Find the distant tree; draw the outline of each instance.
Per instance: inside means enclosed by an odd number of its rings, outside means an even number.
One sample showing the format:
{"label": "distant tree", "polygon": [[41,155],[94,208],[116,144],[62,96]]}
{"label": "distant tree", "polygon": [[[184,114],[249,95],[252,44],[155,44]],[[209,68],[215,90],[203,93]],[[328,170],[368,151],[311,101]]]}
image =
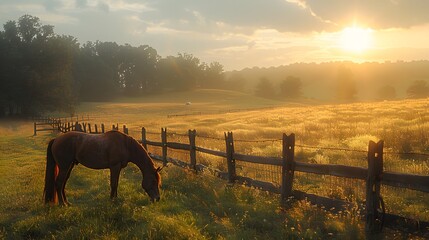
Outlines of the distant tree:
{"label": "distant tree", "polygon": [[384,86],[383,86],[377,90],[377,96],[376,98],[380,100],[392,100],[396,98],[396,91],[394,87],[390,85],[386,85]]}
{"label": "distant tree", "polygon": [[21,50],[21,41],[18,35],[18,29],[15,21],[8,21],[4,26],[4,31],[0,31],[0,116],[13,113],[15,108],[22,105],[22,101],[19,101],[26,95],[25,86],[25,75],[26,71],[24,68],[22,60],[24,56]]}
{"label": "distant tree", "polygon": [[160,57],[155,49],[147,45],[142,45],[137,48],[138,56],[136,63],[137,69],[137,73],[142,91],[142,92],[147,93],[151,93],[159,89],[159,85],[157,77],[157,65]]}
{"label": "distant tree", "polygon": [[72,112],[74,99],[72,88],[72,74],[73,50],[74,44],[66,37],[56,35],[53,30],[53,26],[41,24],[39,18],[28,15],[23,15],[17,22],[13,21],[7,22],[4,26],[4,31],[0,33],[1,39],[0,43],[2,50],[0,55],[1,75],[1,85],[5,87],[4,94],[0,99],[0,111],[12,113],[21,113],[27,115],[39,114],[45,111],[58,111]]}
{"label": "distant tree", "polygon": [[94,47],[97,55],[99,59],[102,63],[104,67],[103,70],[99,69],[105,73],[101,73],[107,76],[104,80],[104,83],[108,89],[113,98],[121,87],[119,77],[119,63],[120,65],[119,54],[120,48],[116,42],[106,42],[96,41]]}
{"label": "distant tree", "polygon": [[79,99],[82,101],[104,101],[109,100],[115,97],[119,87],[117,81],[118,81],[114,75],[115,73],[109,65],[98,54],[95,43],[91,42],[86,42],[80,49],[75,59],[73,72],[76,84],[79,94]]}
{"label": "distant tree", "polygon": [[275,98],[276,94],[276,91],[274,86],[272,82],[266,78],[262,77],[264,78],[260,78],[260,79],[256,86],[255,91],[255,95],[260,97],[267,98]]}
{"label": "distant tree", "polygon": [[280,89],[280,94],[281,98],[292,99],[296,99],[302,97],[302,83],[300,78],[292,76],[288,76],[286,79],[281,82],[279,87]]}
{"label": "distant tree", "polygon": [[126,44],[125,46],[120,46],[119,57],[119,77],[121,85],[124,89],[126,95],[135,96],[144,93],[152,92],[158,85],[156,77],[156,70],[159,57],[156,50],[146,45],[135,47]]}
{"label": "distant tree", "polygon": [[406,92],[407,92],[407,97],[410,98],[416,99],[417,98],[424,98],[429,97],[429,86],[425,80],[416,80],[409,86]]}
{"label": "distant tree", "polygon": [[36,36],[41,35],[43,35],[43,31],[41,30],[41,26],[40,19],[37,17],[29,15],[24,15],[19,18],[18,23],[18,34],[21,39],[24,43],[31,43]]}
{"label": "distant tree", "polygon": [[336,96],[336,98],[341,102],[349,102],[355,100],[356,95],[357,93],[356,84],[353,75],[352,71],[348,68],[347,68],[343,66],[338,69],[337,77]]}
{"label": "distant tree", "polygon": [[178,54],[178,56],[169,56],[165,58],[160,59],[159,62],[157,71],[159,80],[162,88],[172,90],[176,90],[180,91],[189,90],[196,88],[201,81],[204,76],[204,65],[200,64],[200,60],[192,55],[186,53],[184,54]]}
{"label": "distant tree", "polygon": [[244,91],[246,84],[246,79],[239,73],[233,73],[225,82],[224,88],[230,90],[240,91]]}
{"label": "distant tree", "polygon": [[225,84],[225,79],[223,65],[222,65],[218,62],[213,62],[209,64],[203,64],[203,68],[204,74],[203,78],[201,80],[200,86],[206,88],[223,88]]}

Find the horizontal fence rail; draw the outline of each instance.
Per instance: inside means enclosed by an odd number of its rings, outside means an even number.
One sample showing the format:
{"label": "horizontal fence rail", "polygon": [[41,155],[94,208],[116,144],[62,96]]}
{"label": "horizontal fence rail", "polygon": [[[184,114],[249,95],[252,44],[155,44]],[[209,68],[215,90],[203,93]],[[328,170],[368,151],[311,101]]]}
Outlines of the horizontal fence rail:
{"label": "horizontal fence rail", "polygon": [[[335,211],[341,211],[350,208],[356,204],[341,200],[309,194],[292,188],[293,172],[300,172],[339,177],[364,180],[368,182],[370,178],[378,185],[375,187],[367,184],[367,202],[373,203],[366,206],[365,217],[367,226],[366,228],[369,233],[380,231],[383,224],[389,227],[394,227],[399,224],[408,228],[412,231],[417,230],[429,234],[429,222],[420,221],[386,213],[380,195],[380,184],[402,188],[406,188],[423,192],[429,193],[429,176],[425,176],[383,171],[377,175],[371,176],[370,172],[367,168],[350,166],[335,164],[317,164],[293,161],[287,165],[287,154],[282,157],[284,158],[276,157],[255,156],[237,153],[233,152],[233,142],[232,133],[225,134],[226,147],[226,151],[213,150],[189,144],[173,142],[168,142],[165,136],[167,137],[166,128],[161,131],[164,136],[163,142],[158,142],[150,141],[144,138],[140,142],[144,145],[149,145],[157,147],[166,147],[174,149],[187,150],[194,148],[195,151],[215,156],[222,157],[227,159],[228,171],[224,172],[217,170],[209,170],[219,177],[226,180],[243,184],[282,195],[282,198],[288,198],[292,197],[299,200],[306,199],[314,204],[321,205],[327,209],[331,209]],[[282,181],[282,186],[278,187],[272,183],[257,180],[247,177],[237,175],[234,168],[235,161],[277,166],[287,169],[281,175],[286,178]],[[197,167],[179,160],[169,158],[166,156],[156,156],[155,159],[170,162],[178,166],[204,170],[206,166],[200,165]],[[374,157],[368,156],[369,164],[375,161]],[[290,151],[294,146],[294,141],[291,146],[286,147]],[[333,149],[339,151],[350,150],[348,149]],[[382,158],[376,159],[382,163]],[[162,152],[167,155],[167,150]],[[380,144],[381,142],[371,144]],[[368,211],[371,207],[372,211]]]}
{"label": "horizontal fence rail", "polygon": [[[274,193],[280,194],[281,201],[286,207],[290,198],[301,200],[306,199],[314,204],[323,206],[327,209],[331,209],[335,211],[342,211],[356,205],[354,203],[307,193],[293,189],[294,172],[299,172],[362,180],[366,181],[366,204],[365,208],[366,232],[371,233],[380,231],[383,225],[394,228],[398,224],[412,231],[419,231],[425,234],[429,234],[429,222],[410,219],[385,212],[385,207],[380,192],[380,185],[386,185],[429,193],[429,176],[383,171],[383,140],[377,143],[370,141],[367,151],[338,148],[326,148],[313,146],[295,145],[295,134],[288,135],[284,134],[282,139],[264,140],[262,141],[282,141],[282,157],[255,156],[238,153],[234,151],[234,141],[232,132],[225,133],[224,139],[207,136],[199,136],[195,130],[189,130],[188,134],[168,133],[166,128],[162,128],[160,133],[149,132],[143,127],[141,131],[141,138],[140,142],[144,147],[151,146],[161,148],[161,156],[150,154],[154,160],[162,161],[164,165],[170,163],[197,171],[208,171],[223,179],[262,189]],[[368,168],[350,166],[335,164],[318,164],[295,161],[294,147],[302,147],[318,149],[327,149],[339,151],[345,151],[364,152],[368,154]],[[270,166],[281,167],[281,182],[280,186],[267,182],[238,175],[236,164],[241,162]],[[90,123],[64,123],[52,120],[46,120],[42,123],[35,123],[35,128],[44,124],[50,125],[64,132],[75,130],[91,133],[101,133],[105,131],[104,124],[91,127]],[[196,152],[207,154],[225,159],[227,167],[225,172],[196,162]],[[195,137],[225,141],[225,151],[216,150],[195,145]],[[189,163],[168,157],[168,149],[180,150],[189,152]],[[171,136],[189,137],[189,143],[167,141]],[[147,134],[161,136],[161,142],[153,141],[146,139]],[[121,130],[128,135],[128,129],[124,124]],[[118,124],[112,126],[112,130],[119,130]],[[243,140],[236,140],[236,142],[252,142]]]}

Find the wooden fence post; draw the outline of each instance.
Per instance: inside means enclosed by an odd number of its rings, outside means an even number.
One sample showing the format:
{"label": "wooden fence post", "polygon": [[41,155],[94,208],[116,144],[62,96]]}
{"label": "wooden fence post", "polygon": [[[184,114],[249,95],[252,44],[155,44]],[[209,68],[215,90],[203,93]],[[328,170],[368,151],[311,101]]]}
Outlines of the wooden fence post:
{"label": "wooden fence post", "polygon": [[383,148],[384,142],[380,141],[376,143],[370,140],[368,148],[368,173],[366,181],[366,222],[365,229],[368,234],[375,233],[381,231],[384,215],[383,210],[381,204],[383,204],[380,194],[380,187],[381,177],[383,170]]}
{"label": "wooden fence post", "polygon": [[81,126],[78,121],[77,123],[76,121],[75,126],[75,131],[83,132],[81,131],[83,131]]}
{"label": "wooden fence post", "polygon": [[101,132],[104,133],[105,133],[105,127],[103,122],[101,125]]}
{"label": "wooden fence post", "polygon": [[281,201],[283,205],[287,201],[289,197],[293,196],[293,182],[295,165],[294,156],[295,138],[295,134],[291,133],[288,137],[286,134],[283,134],[282,149],[282,162],[281,197]]}
{"label": "wooden fence post", "polygon": [[228,132],[227,135],[225,132],[226,150],[227,159],[228,173],[228,179],[230,183],[234,182],[236,179],[236,167],[235,160],[233,156],[234,152],[233,134],[232,132]]}
{"label": "wooden fence post", "polygon": [[91,133],[92,133],[91,125],[92,124],[88,123],[88,132]]}
{"label": "wooden fence post", "polygon": [[195,129],[193,130],[188,130],[189,141],[190,145],[190,165],[192,169],[196,171],[197,170],[196,167],[196,131]]}
{"label": "wooden fence post", "polygon": [[162,148],[162,155],[163,165],[166,166],[167,164],[167,128],[161,128],[161,132]]}
{"label": "wooden fence post", "polygon": [[146,139],[146,130],[143,126],[141,132],[141,140],[142,144],[146,151],[148,151]]}
{"label": "wooden fence post", "polygon": [[112,130],[116,130],[114,123],[112,126]]}
{"label": "wooden fence post", "polygon": [[98,127],[96,123],[94,126],[95,129],[95,133],[98,133]]}
{"label": "wooden fence post", "polygon": [[38,135],[37,134],[37,125],[35,121],[34,123],[34,136]]}
{"label": "wooden fence post", "polygon": [[127,129],[126,125],[123,125],[123,132],[128,135],[128,127]]}

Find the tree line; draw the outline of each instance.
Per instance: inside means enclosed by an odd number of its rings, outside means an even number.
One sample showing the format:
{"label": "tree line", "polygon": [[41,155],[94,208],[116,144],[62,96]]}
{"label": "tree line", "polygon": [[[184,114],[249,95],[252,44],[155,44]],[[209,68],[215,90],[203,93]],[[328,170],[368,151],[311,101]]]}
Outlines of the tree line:
{"label": "tree line", "polygon": [[255,67],[226,73],[227,79],[234,79],[238,82],[242,81],[241,87],[244,87],[243,91],[267,98],[281,99],[302,98],[314,99],[336,103],[341,102],[366,101],[395,100],[407,98],[409,99],[429,97],[429,61],[425,60],[420,61],[404,62],[403,61],[379,63],[327,62],[325,63],[297,63],[278,67],[262,68]]}
{"label": "tree line", "polygon": [[218,88],[246,92],[260,97],[286,100],[307,98],[325,101],[344,102],[375,100],[388,100],[406,98],[422,98],[429,97],[429,61],[373,63],[332,62],[319,64],[311,63],[300,63],[277,67],[265,68],[247,68],[240,71],[225,72],[222,65],[217,62],[205,63],[191,54],[180,53],[175,56],[161,57],[153,47],[142,45],[137,47],[126,44],[120,45],[114,42],[105,42],[97,41],[80,44],[75,37],[67,35],[59,35],[54,32],[54,26],[41,24],[39,17],[24,15],[16,21],[7,21],[0,32],[0,117],[7,115],[15,115],[34,116],[50,111],[73,113],[76,105],[82,101],[109,101],[119,96],[138,96],[173,91],[185,91],[197,88]]}
{"label": "tree line", "polygon": [[104,101],[113,99],[119,96],[137,96],[158,93],[165,91],[182,91],[189,90],[199,87],[220,87],[224,85],[224,68],[219,62],[206,63],[202,62],[192,54],[180,53],[176,56],[160,57],[155,49],[147,45],[135,47],[128,44],[120,45],[114,42],[105,42],[97,41],[80,44],[74,36],[59,35],[54,32],[54,26],[41,24],[39,17],[24,15],[16,21],[8,21],[3,26],[3,31],[0,31],[0,116],[17,114],[28,115],[36,115],[49,111],[59,111],[72,113],[76,104],[81,101]]}

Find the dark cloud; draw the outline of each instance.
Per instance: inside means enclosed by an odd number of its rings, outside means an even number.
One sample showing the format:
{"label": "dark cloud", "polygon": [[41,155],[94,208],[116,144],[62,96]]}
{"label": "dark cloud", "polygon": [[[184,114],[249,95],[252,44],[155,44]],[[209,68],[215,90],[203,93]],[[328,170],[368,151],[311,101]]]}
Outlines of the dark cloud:
{"label": "dark cloud", "polygon": [[60,1],[56,0],[44,0],[43,4],[46,10],[49,11],[56,11],[57,9],[62,7],[63,5],[64,4]]}
{"label": "dark cloud", "polygon": [[[55,25],[55,33],[76,36],[82,44],[87,41],[114,41],[120,44],[129,43],[135,46],[147,44],[155,48],[163,56],[186,52],[196,55],[203,61],[219,61],[226,64],[226,68],[241,67],[252,65],[270,66],[287,62],[316,60],[329,61],[336,58],[337,53],[326,50],[321,46],[330,41],[325,39],[320,43],[311,37],[318,36],[313,32],[336,32],[355,21],[359,24],[364,24],[374,29],[393,28],[405,28],[429,23],[429,0],[260,0],[48,0],[0,0],[0,23],[4,24],[9,20],[16,20],[25,13],[39,17],[43,24]],[[400,51],[377,50],[372,52],[371,59],[393,59],[397,56],[407,59],[427,58],[428,49],[422,50],[417,48]],[[413,35],[414,40],[422,35]],[[399,30],[408,33],[413,31]],[[405,41],[404,46],[410,45]]]}
{"label": "dark cloud", "polygon": [[354,22],[355,21],[365,23],[370,27],[375,29],[388,28],[407,28],[412,26],[425,24],[429,22],[429,1],[425,0],[354,0],[350,1],[338,0],[326,0],[322,1],[318,0],[305,0],[306,5],[318,16],[323,19],[337,23],[340,27]]}
{"label": "dark cloud", "polygon": [[163,21],[173,28],[190,28],[199,27],[196,25],[203,25],[203,28],[207,30],[207,26],[214,26],[220,22],[237,27],[236,30],[241,29],[249,29],[272,28],[284,32],[298,32],[321,31],[326,28],[330,28],[329,23],[323,21],[312,15],[310,11],[301,7],[296,4],[288,2],[284,0],[255,0],[251,1],[243,0],[194,1],[190,0],[177,1],[173,0],[153,0],[148,2],[149,6],[156,10],[145,14],[142,17],[153,20]]}
{"label": "dark cloud", "polygon": [[109,5],[100,1],[99,3],[98,1],[97,8],[97,9],[105,12],[109,12],[110,8]]}
{"label": "dark cloud", "polygon": [[87,0],[75,0],[75,6],[78,8],[85,8],[87,5]]}

